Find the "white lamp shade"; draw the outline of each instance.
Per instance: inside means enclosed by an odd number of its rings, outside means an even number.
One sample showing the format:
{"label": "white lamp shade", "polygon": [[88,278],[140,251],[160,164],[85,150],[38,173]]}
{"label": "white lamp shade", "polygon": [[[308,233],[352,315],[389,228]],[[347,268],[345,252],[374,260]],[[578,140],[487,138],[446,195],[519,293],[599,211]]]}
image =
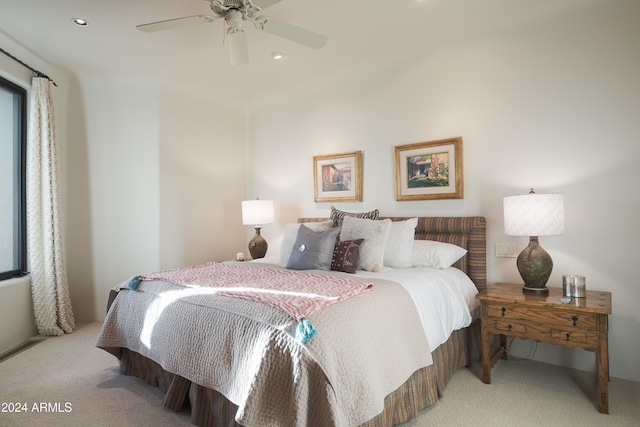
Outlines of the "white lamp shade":
{"label": "white lamp shade", "polygon": [[503,201],[504,207],[504,226],[506,235],[515,236],[542,236],[559,235],[564,234],[564,209],[563,194],[539,194],[531,193],[526,195],[510,196],[504,197]]}
{"label": "white lamp shade", "polygon": [[261,225],[273,223],[274,217],[274,206],[272,200],[265,200],[255,199],[257,200],[242,201],[242,211],[243,225]]}

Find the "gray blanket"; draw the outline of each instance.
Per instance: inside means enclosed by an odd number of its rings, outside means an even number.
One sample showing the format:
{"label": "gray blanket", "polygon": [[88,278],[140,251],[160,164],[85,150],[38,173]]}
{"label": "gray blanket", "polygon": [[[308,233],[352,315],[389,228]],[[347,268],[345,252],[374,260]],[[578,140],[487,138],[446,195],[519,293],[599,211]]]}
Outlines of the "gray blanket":
{"label": "gray blanket", "polygon": [[[165,369],[206,387],[217,390],[238,406],[236,421],[245,426],[357,426],[383,411],[384,397],[403,384],[414,371],[432,363],[429,346],[411,297],[398,283],[377,279],[366,279],[374,284],[372,290],[320,310],[309,317],[317,329],[317,335],[304,345],[293,339],[291,333],[297,322],[279,309],[258,302],[209,294],[203,289],[191,289],[163,282],[142,282],[137,292],[121,289],[109,311],[96,345],[105,349],[125,347],[157,362]],[[318,272],[322,274],[344,274],[333,272]]]}

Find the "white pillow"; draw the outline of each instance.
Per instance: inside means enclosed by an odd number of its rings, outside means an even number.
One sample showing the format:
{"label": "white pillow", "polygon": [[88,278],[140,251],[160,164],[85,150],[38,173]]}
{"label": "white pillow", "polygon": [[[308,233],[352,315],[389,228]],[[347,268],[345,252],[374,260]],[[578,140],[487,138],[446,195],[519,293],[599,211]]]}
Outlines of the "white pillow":
{"label": "white pillow", "polygon": [[430,267],[442,269],[450,267],[467,253],[467,250],[456,245],[442,242],[427,240],[414,240],[413,245],[413,256],[412,254],[413,267]]}
{"label": "white pillow", "polygon": [[340,235],[340,240],[353,240],[362,238],[364,240],[360,247],[359,269],[375,272],[380,271],[383,267],[384,252],[391,225],[391,219],[379,220],[372,220],[345,216],[342,223],[342,229]]}
{"label": "white pillow", "polygon": [[[285,232],[280,249],[280,262],[286,265],[289,259],[298,234],[301,223],[292,223],[286,225]],[[324,231],[329,230],[332,226],[333,222],[330,220],[327,221],[319,222],[312,222],[304,223],[306,227],[314,231]]]}
{"label": "white pillow", "polygon": [[384,266],[395,268],[411,268],[413,265],[412,260],[413,244],[418,218],[413,218],[403,221],[396,221],[392,222],[384,252]]}

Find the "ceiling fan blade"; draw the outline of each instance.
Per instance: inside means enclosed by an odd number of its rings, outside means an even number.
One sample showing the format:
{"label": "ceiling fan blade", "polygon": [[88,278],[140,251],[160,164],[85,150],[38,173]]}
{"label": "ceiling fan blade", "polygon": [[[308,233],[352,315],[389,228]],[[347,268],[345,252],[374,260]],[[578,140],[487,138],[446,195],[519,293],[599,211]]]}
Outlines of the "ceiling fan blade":
{"label": "ceiling fan blade", "polygon": [[287,39],[311,48],[318,49],[322,48],[326,43],[327,39],[324,35],[272,18],[264,16],[259,16],[254,19],[254,23],[256,28]]}
{"label": "ceiling fan blade", "polygon": [[229,57],[231,65],[241,65],[247,63],[249,60],[248,45],[246,35],[243,29],[232,31],[227,31],[227,38]]}
{"label": "ceiling fan blade", "polygon": [[252,3],[256,6],[263,10],[283,0],[252,0]]}
{"label": "ceiling fan blade", "polygon": [[196,23],[203,22],[208,23],[214,21],[216,17],[209,15],[194,15],[190,16],[155,22],[136,26],[137,29],[144,32],[154,32],[166,30],[171,29],[182,26],[189,25]]}

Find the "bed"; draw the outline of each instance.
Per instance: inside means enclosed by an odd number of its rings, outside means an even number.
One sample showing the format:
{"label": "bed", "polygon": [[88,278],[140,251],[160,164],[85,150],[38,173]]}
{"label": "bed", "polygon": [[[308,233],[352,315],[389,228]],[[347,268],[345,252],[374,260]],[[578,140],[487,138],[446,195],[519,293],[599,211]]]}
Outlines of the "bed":
{"label": "bed", "polygon": [[[424,409],[436,403],[454,371],[476,360],[480,356],[479,323],[467,295],[471,319],[468,326],[445,332],[438,339],[424,333],[425,315],[416,308],[415,297],[394,281],[394,269],[385,269],[378,273],[351,274],[319,271],[299,272],[326,280],[360,281],[368,285],[367,289],[340,302],[326,306],[307,317],[314,333],[302,339],[296,334],[304,323],[277,308],[254,300],[203,293],[202,288],[179,286],[151,276],[133,288],[128,280],[110,292],[108,313],[96,345],[119,358],[121,374],[136,376],[165,392],[164,407],[179,412],[189,405],[193,424],[203,426],[311,425],[316,426],[394,426],[413,419]],[[467,253],[451,267],[436,273],[465,277],[477,290],[486,287],[486,223],[484,217],[419,217],[415,228],[414,239],[449,243],[465,249]],[[251,274],[280,274],[284,266],[268,262],[228,263],[214,267]],[[300,218],[299,223],[323,222],[327,218]],[[410,217],[388,217],[395,223],[409,221]],[[421,269],[402,269],[406,275],[416,275]]]}

